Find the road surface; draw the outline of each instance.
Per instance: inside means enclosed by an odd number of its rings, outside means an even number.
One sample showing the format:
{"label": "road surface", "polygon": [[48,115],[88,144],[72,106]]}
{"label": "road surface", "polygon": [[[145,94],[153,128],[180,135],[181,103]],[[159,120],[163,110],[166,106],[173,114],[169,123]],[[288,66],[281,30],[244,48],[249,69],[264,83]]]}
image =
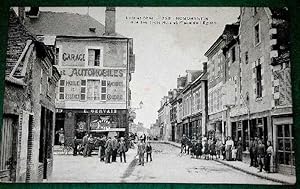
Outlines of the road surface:
{"label": "road surface", "polygon": [[136,149],[130,150],[127,154],[128,163],[120,163],[118,158],[116,163],[107,164],[100,162],[96,155],[85,158],[81,156],[63,155],[55,155],[54,160],[53,174],[49,182],[112,182],[147,183],[227,183],[250,184],[281,184],[256,177],[234,169],[212,160],[196,159],[191,158],[189,155],[181,155],[178,148],[168,144],[156,143],[152,143],[153,153],[153,161],[145,164],[145,166],[138,165],[135,159]]}

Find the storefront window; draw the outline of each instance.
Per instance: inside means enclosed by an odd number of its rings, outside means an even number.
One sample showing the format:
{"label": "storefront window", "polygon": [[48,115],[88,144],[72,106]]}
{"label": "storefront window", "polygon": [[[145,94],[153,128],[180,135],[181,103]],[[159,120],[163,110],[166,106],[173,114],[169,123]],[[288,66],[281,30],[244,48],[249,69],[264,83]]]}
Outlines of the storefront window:
{"label": "storefront window", "polygon": [[292,125],[284,124],[286,125],[277,125],[278,151],[278,160],[280,164],[291,165],[295,166],[294,148],[295,150],[294,143],[294,139],[292,133]]}

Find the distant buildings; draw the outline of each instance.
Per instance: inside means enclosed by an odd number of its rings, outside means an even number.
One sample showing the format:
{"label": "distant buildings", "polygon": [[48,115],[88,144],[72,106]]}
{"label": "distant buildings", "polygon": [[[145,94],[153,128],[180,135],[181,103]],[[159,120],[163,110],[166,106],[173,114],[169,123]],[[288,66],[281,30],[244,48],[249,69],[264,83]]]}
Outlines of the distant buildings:
{"label": "distant buildings", "polygon": [[187,76],[177,78],[177,86],[175,95],[163,99],[158,112],[158,122],[162,130],[161,137],[165,140],[180,141],[183,134],[192,137],[207,136],[221,139],[224,143],[227,136],[231,136],[235,142],[241,137],[243,144],[243,161],[249,162],[249,140],[256,137],[265,142],[271,141],[275,154],[275,169],[279,172],[287,174],[295,174],[295,146],[293,130],[290,61],[288,29],[288,13],[286,8],[247,7],[241,8],[238,22],[226,25],[222,33],[204,55],[208,58],[207,73],[204,65],[202,72],[198,75],[194,72],[187,71]]}

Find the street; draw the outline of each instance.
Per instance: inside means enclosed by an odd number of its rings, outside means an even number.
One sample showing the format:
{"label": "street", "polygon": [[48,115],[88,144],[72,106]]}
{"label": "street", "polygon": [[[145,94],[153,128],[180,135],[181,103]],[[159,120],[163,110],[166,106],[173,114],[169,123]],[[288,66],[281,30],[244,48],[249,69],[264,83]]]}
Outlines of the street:
{"label": "street", "polygon": [[55,155],[54,160],[54,166],[53,175],[49,182],[114,182],[143,183],[229,183],[244,184],[248,183],[257,184],[280,184],[271,181],[262,179],[231,168],[212,160],[196,159],[191,158],[189,155],[180,155],[180,150],[176,147],[166,144],[156,143],[152,143],[153,151],[153,161],[145,164],[145,166],[137,165],[137,159],[135,161],[136,149],[130,149],[127,153],[127,163],[120,163],[118,158],[116,163],[106,164],[103,162],[99,162],[97,155],[85,158],[81,156],[63,155]]}

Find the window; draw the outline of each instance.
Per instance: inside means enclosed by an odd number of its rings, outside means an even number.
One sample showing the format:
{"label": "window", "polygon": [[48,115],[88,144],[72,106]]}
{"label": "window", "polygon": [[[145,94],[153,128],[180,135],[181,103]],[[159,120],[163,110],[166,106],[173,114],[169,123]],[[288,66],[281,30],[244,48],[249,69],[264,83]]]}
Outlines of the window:
{"label": "window", "polygon": [[50,79],[47,75],[47,87],[46,91],[47,89],[46,93],[48,97],[51,97],[50,92]]}
{"label": "window", "polygon": [[262,96],[262,80],[261,69],[261,65],[259,64],[256,68],[256,92],[257,98],[263,97]]}
{"label": "window", "polygon": [[295,143],[292,131],[292,125],[290,124],[285,124],[281,125],[277,125],[277,131],[278,149],[278,159],[280,164],[289,165],[295,166]]}
{"label": "window", "polygon": [[102,80],[101,85],[101,101],[105,101],[107,96],[107,81],[106,80]]}
{"label": "window", "polygon": [[41,69],[40,76],[40,94],[42,94],[42,93],[43,89],[42,91],[43,83],[43,69]]}
{"label": "window", "polygon": [[59,63],[59,48],[56,48],[55,53],[55,64],[58,65]]}
{"label": "window", "polygon": [[248,52],[247,50],[245,53],[245,64],[248,64],[249,61]]}
{"label": "window", "polygon": [[64,93],[65,89],[64,91],[65,87],[65,80],[60,80],[59,83],[59,99],[62,100],[64,99]]}
{"label": "window", "polygon": [[87,100],[100,100],[100,80],[87,80]]}
{"label": "window", "polygon": [[260,42],[260,36],[261,38],[260,33],[260,25],[261,24],[257,23],[254,28],[255,45],[259,44]]}
{"label": "window", "polygon": [[86,80],[81,80],[81,95],[80,99],[82,100],[86,100],[86,88],[87,84]]}
{"label": "window", "polygon": [[88,49],[88,66],[100,66],[100,49]]}
{"label": "window", "polygon": [[234,46],[231,50],[231,56],[232,54],[231,58],[233,64],[234,63],[236,59],[236,55],[235,48]]}

